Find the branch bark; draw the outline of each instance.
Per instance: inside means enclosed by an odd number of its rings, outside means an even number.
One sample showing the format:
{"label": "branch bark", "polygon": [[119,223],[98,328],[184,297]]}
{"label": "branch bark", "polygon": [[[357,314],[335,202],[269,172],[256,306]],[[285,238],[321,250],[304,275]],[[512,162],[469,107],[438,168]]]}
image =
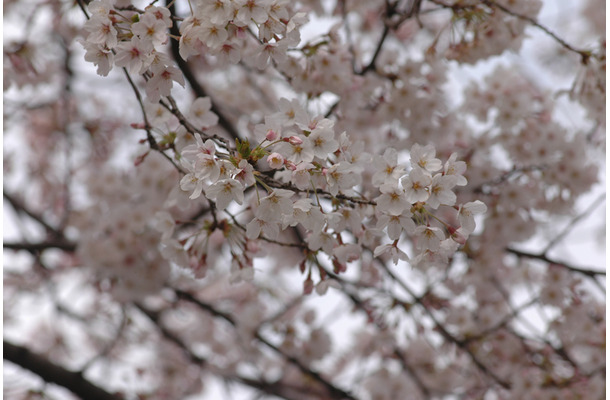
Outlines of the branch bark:
{"label": "branch bark", "polygon": [[[269,382],[262,379],[261,380],[253,379],[238,375],[232,376],[225,375],[218,373],[218,377],[224,379],[237,382],[268,394],[289,400],[302,399],[303,389],[294,387],[284,384],[280,381],[274,382]],[[159,312],[152,311],[140,304],[134,302],[134,306],[142,313],[147,316],[165,338],[183,350],[187,357],[196,365],[202,368],[206,367],[216,373],[218,372],[204,359],[192,352],[189,347],[183,340],[173,333],[162,324]],[[207,311],[212,312],[216,317],[220,317],[232,323],[232,319],[224,314],[211,308],[209,310],[206,308]]]}
{"label": "branch bark", "polygon": [[68,252],[72,252],[76,250],[78,244],[71,242],[65,241],[50,241],[38,243],[12,242],[3,242],[3,248],[17,251],[22,250],[27,251],[34,254],[49,249],[56,249],[63,250]]}
{"label": "branch bark", "polygon": [[42,216],[32,211],[20,200],[11,194],[7,193],[3,188],[3,195],[6,200],[10,203],[14,210],[18,213],[23,213],[31,218],[36,221],[46,229],[48,233],[54,237],[59,239],[63,239],[63,233],[54,227],[49,224]]}
{"label": "branch bark", "polygon": [[[197,97],[210,97],[211,99],[211,111],[217,115],[219,119],[219,125],[234,139],[239,138],[239,134],[233,125],[225,115],[217,108],[215,101],[206,92],[199,82],[186,61],[180,56],[179,47],[179,41],[170,39],[172,55],[177,64],[179,69],[183,72],[184,76],[188,82]],[[170,29],[170,34],[176,37],[180,37],[180,30],[175,22]],[[173,2],[169,2],[171,3],[167,6],[172,15],[176,16],[176,10]]]}
{"label": "branch bark", "polygon": [[[325,388],[328,393],[328,398],[339,399],[347,399],[356,400],[353,395],[336,386],[316,371],[304,365],[301,361],[285,352],[262,336],[260,332],[256,330],[253,337],[282,357],[288,362],[296,367],[305,375],[311,378]],[[223,319],[234,326],[238,323],[230,316],[218,310],[213,306],[198,299],[190,293],[179,290],[175,290],[176,295],[181,299],[189,302],[199,307],[203,310],[209,313],[215,317]]]}
{"label": "branch bark", "polygon": [[62,386],[81,398],[89,400],[122,400],[122,397],[112,394],[90,382],[79,372],[70,371],[61,366],[51,362],[42,356],[31,352],[28,348],[10,343],[5,340],[3,344],[3,358],[41,377],[44,381]]}
{"label": "branch bark", "polygon": [[573,272],[588,276],[594,278],[597,276],[605,276],[607,271],[598,269],[588,268],[584,268],[573,266],[565,262],[557,260],[554,260],[546,256],[546,254],[536,254],[532,253],[511,248],[506,248],[506,252],[513,254],[519,257],[523,257],[532,259],[536,259],[552,264],[561,266]]}

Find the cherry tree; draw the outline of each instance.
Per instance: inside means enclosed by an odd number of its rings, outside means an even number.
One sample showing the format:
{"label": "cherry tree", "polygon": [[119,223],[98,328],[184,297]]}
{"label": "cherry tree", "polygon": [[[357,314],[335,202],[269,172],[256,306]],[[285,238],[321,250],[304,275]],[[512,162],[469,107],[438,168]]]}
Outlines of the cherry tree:
{"label": "cherry tree", "polygon": [[590,0],[568,5],[544,0],[210,0],[158,2],[119,0],[13,0],[4,4],[4,360],[4,394],[7,399],[276,399],[600,399],[605,397],[605,270],[603,266],[602,219],[605,128],[605,2]]}

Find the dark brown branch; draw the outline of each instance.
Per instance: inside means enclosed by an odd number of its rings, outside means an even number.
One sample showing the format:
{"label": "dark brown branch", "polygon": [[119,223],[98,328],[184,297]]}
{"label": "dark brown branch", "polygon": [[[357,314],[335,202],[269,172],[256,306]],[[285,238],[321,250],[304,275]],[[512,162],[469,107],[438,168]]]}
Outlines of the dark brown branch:
{"label": "dark brown branch", "polygon": [[605,199],[606,195],[603,193],[586,209],[582,213],[575,216],[565,228],[556,236],[550,241],[542,252],[544,254],[545,254],[565,237],[578,222],[592,213]]}
{"label": "dark brown branch", "polygon": [[[580,55],[583,64],[586,64],[591,57],[597,57],[592,52],[585,50],[578,49],[566,42],[548,28],[541,24],[534,18],[515,12],[503,5],[498,3],[496,0],[482,0],[481,3],[491,8],[495,8],[511,16],[528,22],[534,26],[540,29],[547,34],[562,46],[568,50]],[[471,9],[479,5],[462,5],[458,3],[452,4],[447,4],[440,0],[428,0],[431,2],[443,8],[451,9],[454,11],[464,9]]]}
{"label": "dark brown branch", "polygon": [[545,165],[531,165],[527,166],[519,167],[514,165],[513,168],[490,180],[482,183],[472,189],[474,193],[486,194],[490,194],[491,190],[491,187],[497,186],[512,179],[515,176],[519,177],[521,173],[522,174],[526,174],[530,172],[543,171],[548,167]]}
{"label": "dark brown branch", "polygon": [[375,64],[381,51],[389,32],[396,29],[401,23],[413,17],[415,17],[419,25],[422,26],[419,16],[422,0],[413,0],[409,11],[403,15],[397,23],[392,23],[391,20],[393,16],[400,15],[397,11],[398,1],[391,3],[389,1],[385,1],[386,5],[384,27],[382,35],[377,45],[372,58],[368,64],[362,70],[358,75],[363,75],[375,68]]}
{"label": "dark brown branch", "polygon": [[10,203],[14,210],[18,213],[22,213],[28,216],[37,222],[45,228],[49,234],[56,238],[63,238],[63,233],[54,227],[49,224],[43,217],[27,208],[24,203],[12,195],[8,194],[4,189],[3,191],[3,195],[6,200]]}
{"label": "dark brown branch", "polygon": [[[319,374],[306,366],[298,359],[286,353],[278,347],[270,342],[257,331],[253,333],[256,339],[281,356],[286,360],[295,366],[304,374],[312,378],[326,388],[331,397],[335,399],[355,399],[352,395],[334,385]],[[176,295],[180,298],[196,305],[205,311],[228,322],[232,325],[237,325],[234,319],[230,316],[216,309],[212,306],[196,298],[186,291],[175,290]]]}
{"label": "dark brown branch", "polygon": [[4,354],[3,358],[41,377],[44,381],[56,384],[69,390],[82,399],[91,400],[121,400],[122,398],[116,395],[110,393],[88,381],[80,372],[76,372],[70,371],[48,360],[43,356],[33,353],[27,348],[10,343],[5,340],[3,344],[3,348]]}
{"label": "dark brown branch", "polygon": [[375,64],[380,53],[386,38],[390,30],[389,26],[385,24],[384,29],[382,35],[375,50],[375,52],[371,60],[370,61],[366,66],[360,73],[360,75],[364,75],[375,67]]}
{"label": "dark brown branch", "polygon": [[205,139],[213,139],[220,146],[226,149],[230,152],[230,147],[228,142],[226,139],[215,134],[209,134],[204,132],[192,125],[182,113],[179,109],[176,102],[174,98],[170,95],[171,96],[166,96],[167,102],[161,100],[159,103],[175,116],[183,127],[190,133],[194,135],[197,134],[201,135]]}
{"label": "dark brown branch", "polygon": [[[400,15],[397,11],[398,1],[390,4],[389,0],[385,2],[385,12],[384,29],[375,49],[373,56],[367,65],[355,74],[363,76],[368,72],[375,69],[375,65],[385,42],[391,30],[395,30],[399,27],[401,23],[410,18],[415,17],[421,27],[422,24],[419,18],[419,16],[422,0],[414,0],[410,9],[406,14],[402,15],[398,22],[392,22],[391,20],[393,16]],[[326,119],[331,116],[341,101],[340,99],[333,103],[325,115]],[[347,23],[346,14],[343,9],[343,17],[344,21],[347,29]]]}
{"label": "dark brown branch", "polygon": [[181,167],[176,164],[172,158],[168,156],[158,144],[154,137],[152,136],[151,127],[148,120],[144,104],[139,90],[133,81],[129,73],[126,68],[122,68],[127,80],[131,87],[135,95],[141,110],[143,117],[147,139],[150,148],[158,152],[165,158],[181,173],[186,174],[186,173]]}
{"label": "dark brown branch", "polygon": [[[496,278],[492,278],[493,283],[501,294],[511,313],[510,318],[505,319],[506,323],[502,324],[503,327],[508,325],[508,321],[512,320],[517,321],[519,318],[519,311],[514,308],[511,303],[509,294],[500,281]],[[547,347],[552,349],[561,357],[569,363],[570,363],[573,368],[578,369],[578,367],[575,362],[571,359],[563,347],[556,348],[548,339],[542,338],[536,338],[536,340],[542,341]],[[530,349],[526,343],[526,339],[521,335],[520,335],[513,329],[507,326],[507,330],[519,338],[523,347],[527,353],[530,353]],[[533,327],[529,320],[525,319],[526,320],[519,321],[534,331]],[[525,308],[526,308],[538,301],[535,297],[528,302],[524,304]]]}
{"label": "dark brown branch", "polygon": [[324,378],[317,372],[309,368],[303,364],[295,357],[287,354],[275,345],[271,343],[258,332],[255,332],[255,338],[273,350],[299,369],[304,374],[311,377],[320,383],[326,388],[333,398],[338,399],[355,399],[352,395],[338,388]]}
{"label": "dark brown branch", "polygon": [[[392,351],[401,364],[404,370],[410,375],[422,394],[424,398],[430,398],[430,391],[426,386],[416,370],[407,363],[407,359],[405,355],[398,346],[394,346]],[[343,281],[339,281],[343,288],[343,293],[348,296],[354,305],[361,310],[368,316],[369,314],[362,300],[358,298],[359,297],[346,288],[346,283]],[[374,318],[373,321],[377,327],[381,330],[383,329],[381,322]],[[336,275],[331,273],[330,271],[326,271],[331,277],[336,278]]]}
{"label": "dark brown branch", "polygon": [[506,248],[506,252],[513,254],[519,257],[527,258],[536,259],[547,262],[547,263],[561,266],[573,272],[578,273],[594,278],[597,276],[605,276],[607,271],[577,267],[570,265],[565,262],[551,259],[544,254],[536,254],[528,252],[510,248]]}
{"label": "dark brown branch", "polygon": [[148,317],[151,322],[155,325],[162,335],[162,336],[182,349],[189,359],[190,358],[191,362],[203,367],[207,364],[207,361],[193,353],[183,341],[176,335],[170,331],[161,323],[160,318],[160,313],[156,312],[150,310],[138,303],[134,303],[134,306],[141,312]]}
{"label": "dark brown branch", "polygon": [[[284,398],[288,400],[294,400],[302,398],[302,392],[297,388],[293,388],[278,382],[273,383],[239,376],[221,376],[221,378],[232,380],[251,387],[265,393]],[[178,346],[193,363],[201,367],[210,366],[206,360],[192,352],[184,341],[165,327],[161,322],[160,313],[152,311],[141,305],[136,303],[135,307],[145,315],[147,316],[160,332],[164,338]],[[216,310],[197,300],[186,292],[176,291],[179,297],[190,299],[196,302],[201,307],[205,307],[206,311],[210,312],[214,315],[222,318],[233,323],[229,316]]]}
{"label": "dark brown branch", "polygon": [[38,253],[48,249],[56,249],[63,250],[69,252],[74,252],[78,246],[76,244],[71,242],[65,241],[47,241],[49,242],[34,243],[12,242],[3,242],[3,248],[7,249],[19,251],[21,250],[30,252],[31,253]]}
{"label": "dark brown branch", "polygon": [[510,384],[502,379],[485,365],[481,360],[476,357],[474,353],[470,350],[468,342],[454,337],[443,325],[434,314],[422,301],[422,297],[418,297],[405,282],[393,273],[381,259],[377,258],[377,259],[384,271],[410,295],[414,300],[414,302],[421,306],[424,311],[432,321],[438,331],[444,339],[454,344],[468,355],[472,361],[481,372],[489,377],[499,385],[506,389],[510,389]]}
{"label": "dark brown branch", "polygon": [[[257,176],[264,183],[271,187],[284,189],[293,191],[294,192],[306,193],[311,192],[311,189],[300,189],[290,183],[280,182],[264,174],[261,174]],[[316,189],[317,195],[329,198],[334,198],[351,202],[357,204],[371,205],[375,206],[377,202],[364,198],[354,197],[345,195],[340,193],[334,196],[330,193],[320,189]]]}
{"label": "dark brown branch", "polygon": [[232,325],[236,325],[236,324],[232,317],[229,315],[216,309],[212,306],[198,299],[190,293],[178,289],[174,289],[175,293],[179,299],[182,299],[194,304],[203,310],[209,313],[214,316],[222,319],[228,322]]}
{"label": "dark brown branch", "polygon": [[[226,116],[217,108],[215,101],[206,92],[199,82],[186,61],[180,56],[179,47],[179,42],[174,39],[170,39],[172,53],[173,57],[177,64],[179,69],[183,72],[184,76],[189,83],[193,91],[197,97],[210,97],[211,99],[211,111],[217,115],[219,119],[219,124],[234,140],[240,137],[236,129]],[[170,34],[176,37],[180,37],[180,30],[175,22],[170,29]],[[168,7],[172,15],[176,14],[174,2],[171,2]]]}
{"label": "dark brown branch", "polygon": [[554,33],[543,25],[542,25],[535,19],[531,17],[517,13],[513,11],[501,4],[496,1],[483,0],[483,3],[490,7],[495,7],[500,10],[507,14],[517,18],[521,19],[530,23],[536,27],[540,29],[550,36],[555,40],[562,46],[567,49],[580,55],[582,60],[583,65],[587,63],[592,54],[590,51],[582,50],[576,48],[569,44]]}

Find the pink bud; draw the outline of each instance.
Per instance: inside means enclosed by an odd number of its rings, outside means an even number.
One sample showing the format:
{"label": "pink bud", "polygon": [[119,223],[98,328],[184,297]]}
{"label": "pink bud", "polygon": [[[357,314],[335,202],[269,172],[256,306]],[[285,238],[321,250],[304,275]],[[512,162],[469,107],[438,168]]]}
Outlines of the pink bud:
{"label": "pink bud", "polygon": [[313,290],[314,286],[313,280],[310,278],[309,278],[305,280],[303,286],[303,293],[306,295],[311,294]]}
{"label": "pink bud", "polygon": [[278,133],[273,130],[270,129],[267,133],[266,135],[266,139],[270,141],[275,141],[278,137]]}
{"label": "pink bud", "polygon": [[455,242],[460,244],[463,245],[466,243],[467,237],[461,232],[457,229],[453,227],[448,227],[448,230],[451,237]]}
{"label": "pink bud", "polygon": [[297,168],[297,166],[293,163],[290,161],[286,160],[285,163],[286,168],[292,171],[295,171]]}
{"label": "pink bud", "polygon": [[334,257],[332,261],[334,269],[333,270],[335,274],[339,274],[346,271],[347,270],[346,265],[341,263],[335,258]]}
{"label": "pink bud", "polygon": [[288,142],[293,145],[299,145],[303,143],[303,140],[297,136],[293,136],[295,135],[292,136],[288,138]]}
{"label": "pink bud", "polygon": [[143,154],[137,157],[135,161],[134,162],[134,166],[137,166],[141,164],[145,159],[149,153],[149,151],[148,151]]}
{"label": "pink bud", "polygon": [[465,236],[458,232],[450,237],[457,243],[461,245],[463,245],[465,244],[467,239],[466,238]]}

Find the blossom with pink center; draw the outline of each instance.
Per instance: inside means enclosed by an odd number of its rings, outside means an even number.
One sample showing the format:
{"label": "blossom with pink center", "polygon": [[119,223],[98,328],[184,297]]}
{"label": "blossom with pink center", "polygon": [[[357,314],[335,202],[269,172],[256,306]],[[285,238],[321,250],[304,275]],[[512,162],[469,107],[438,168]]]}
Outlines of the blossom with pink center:
{"label": "blossom with pink center", "polygon": [[153,60],[153,46],[151,41],[147,40],[142,40],[135,35],[130,41],[122,42],[117,45],[116,48],[115,64],[120,67],[125,67],[130,74],[141,74],[149,67]]}

